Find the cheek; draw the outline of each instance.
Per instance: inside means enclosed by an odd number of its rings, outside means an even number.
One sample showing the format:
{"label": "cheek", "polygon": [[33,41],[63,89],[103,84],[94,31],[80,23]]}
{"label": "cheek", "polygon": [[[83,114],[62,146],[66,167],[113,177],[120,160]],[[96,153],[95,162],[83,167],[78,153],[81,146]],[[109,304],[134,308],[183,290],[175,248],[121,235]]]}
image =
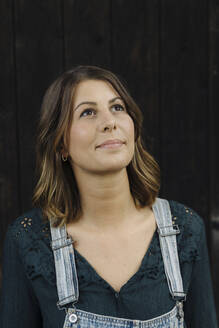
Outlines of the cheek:
{"label": "cheek", "polygon": [[127,118],[126,125],[126,129],[128,133],[128,135],[130,139],[130,140],[134,139],[134,123],[131,117],[129,115]]}
{"label": "cheek", "polygon": [[87,145],[91,137],[91,131],[88,129],[82,126],[78,125],[79,126],[73,126],[70,131],[70,151],[73,151],[78,148],[80,149],[84,147],[83,146]]}
{"label": "cheek", "polygon": [[75,128],[71,130],[70,134],[69,151],[69,152],[72,157],[73,158],[77,158],[78,154],[80,151],[81,150],[83,151],[84,146],[85,147],[86,138],[85,133],[83,130],[76,128]]}

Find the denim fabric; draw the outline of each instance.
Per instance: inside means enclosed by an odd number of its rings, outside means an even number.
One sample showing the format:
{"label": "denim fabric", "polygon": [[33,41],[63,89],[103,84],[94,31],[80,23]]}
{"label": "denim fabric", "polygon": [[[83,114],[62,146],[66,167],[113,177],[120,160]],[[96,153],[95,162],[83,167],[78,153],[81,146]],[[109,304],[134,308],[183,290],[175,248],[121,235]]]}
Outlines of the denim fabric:
{"label": "denim fabric", "polygon": [[[118,318],[107,316],[99,315],[79,310],[74,310],[73,308],[69,308],[65,319],[64,328],[80,328],[78,327],[85,328],[83,327],[90,328],[103,328],[101,327],[110,328],[130,328],[134,327],[145,328],[179,328],[183,327],[183,321],[179,322],[176,316],[177,310],[175,306],[171,311],[163,315],[153,319],[144,321],[136,320],[127,320],[122,318]],[[71,323],[71,315],[75,313],[78,319],[77,323]]]}
{"label": "denim fabric", "polygon": [[[79,292],[77,275],[74,255],[73,242],[71,238],[67,238],[66,226],[59,228],[54,228],[51,219],[50,225],[52,240],[51,245],[53,250],[55,263],[57,290],[59,298],[57,305],[60,310],[65,309],[66,313],[65,322],[63,328],[71,327],[80,328],[90,327],[97,328],[103,327],[122,328],[130,327],[155,328],[168,328],[185,327],[184,323],[183,302],[187,296],[184,292],[179,263],[176,239],[176,234],[180,233],[178,226],[172,224],[170,207],[168,201],[163,199],[157,198],[153,206],[153,210],[158,228],[160,244],[165,271],[170,293],[173,298],[176,302],[176,306],[171,311],[153,319],[144,321],[138,320],[128,320],[124,318],[118,318],[91,313],[77,309],[77,301],[79,297]],[[64,307],[69,303],[73,303],[72,307],[68,308]]]}

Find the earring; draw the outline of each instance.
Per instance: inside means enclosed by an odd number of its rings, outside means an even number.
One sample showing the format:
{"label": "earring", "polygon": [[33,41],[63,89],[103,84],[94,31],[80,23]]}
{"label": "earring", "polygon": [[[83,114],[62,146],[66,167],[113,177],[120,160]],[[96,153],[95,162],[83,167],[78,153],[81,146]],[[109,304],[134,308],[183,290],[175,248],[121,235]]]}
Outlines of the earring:
{"label": "earring", "polygon": [[68,157],[64,157],[62,153],[61,158],[62,156],[62,161],[65,162],[67,161]]}

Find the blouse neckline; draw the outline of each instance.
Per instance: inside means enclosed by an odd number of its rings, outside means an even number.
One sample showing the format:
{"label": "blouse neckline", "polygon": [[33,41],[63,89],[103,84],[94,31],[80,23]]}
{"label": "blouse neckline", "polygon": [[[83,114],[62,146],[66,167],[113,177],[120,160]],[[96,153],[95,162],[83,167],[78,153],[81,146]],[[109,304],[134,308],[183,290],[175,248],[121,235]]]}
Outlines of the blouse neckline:
{"label": "blouse neckline", "polygon": [[155,245],[155,242],[158,238],[158,233],[156,228],[149,245],[141,261],[141,263],[138,269],[122,286],[119,291],[119,292],[114,289],[103,277],[98,274],[98,273],[95,269],[89,262],[78,250],[74,248],[74,251],[76,259],[76,267],[78,260],[82,265],[83,263],[83,268],[81,274],[86,277],[85,272],[83,271],[89,270],[93,277],[93,279],[97,280],[103,284],[109,289],[110,289],[115,293],[119,293],[128,285],[136,280],[139,275],[143,272],[145,272],[145,268],[149,259],[153,253],[152,251]]}

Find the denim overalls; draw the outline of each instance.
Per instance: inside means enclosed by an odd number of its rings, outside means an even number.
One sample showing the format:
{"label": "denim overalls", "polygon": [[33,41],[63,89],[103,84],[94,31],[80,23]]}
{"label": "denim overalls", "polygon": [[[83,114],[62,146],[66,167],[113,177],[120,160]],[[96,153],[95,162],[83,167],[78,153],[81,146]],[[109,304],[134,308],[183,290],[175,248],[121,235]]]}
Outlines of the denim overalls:
{"label": "denim overalls", "polygon": [[[176,304],[172,310],[164,314],[149,320],[142,321],[137,318],[134,320],[109,316],[101,315],[84,311],[76,308],[76,304],[79,297],[79,290],[72,239],[67,237],[66,224],[60,228],[53,228],[50,220],[50,226],[52,239],[51,246],[53,250],[55,264],[57,288],[59,300],[57,306],[59,310],[65,309],[66,315],[63,328],[100,328],[104,327],[113,328],[129,328],[133,327],[150,328],[180,328],[185,327],[183,307],[183,302],[186,298],[186,294],[184,293],[182,280],[181,276],[177,249],[176,234],[180,233],[178,226],[172,224],[171,213],[168,200],[157,198],[155,202],[152,206],[158,228],[159,238],[162,256],[164,264],[165,272],[170,292]],[[68,303],[72,303],[71,307],[64,307]]]}

